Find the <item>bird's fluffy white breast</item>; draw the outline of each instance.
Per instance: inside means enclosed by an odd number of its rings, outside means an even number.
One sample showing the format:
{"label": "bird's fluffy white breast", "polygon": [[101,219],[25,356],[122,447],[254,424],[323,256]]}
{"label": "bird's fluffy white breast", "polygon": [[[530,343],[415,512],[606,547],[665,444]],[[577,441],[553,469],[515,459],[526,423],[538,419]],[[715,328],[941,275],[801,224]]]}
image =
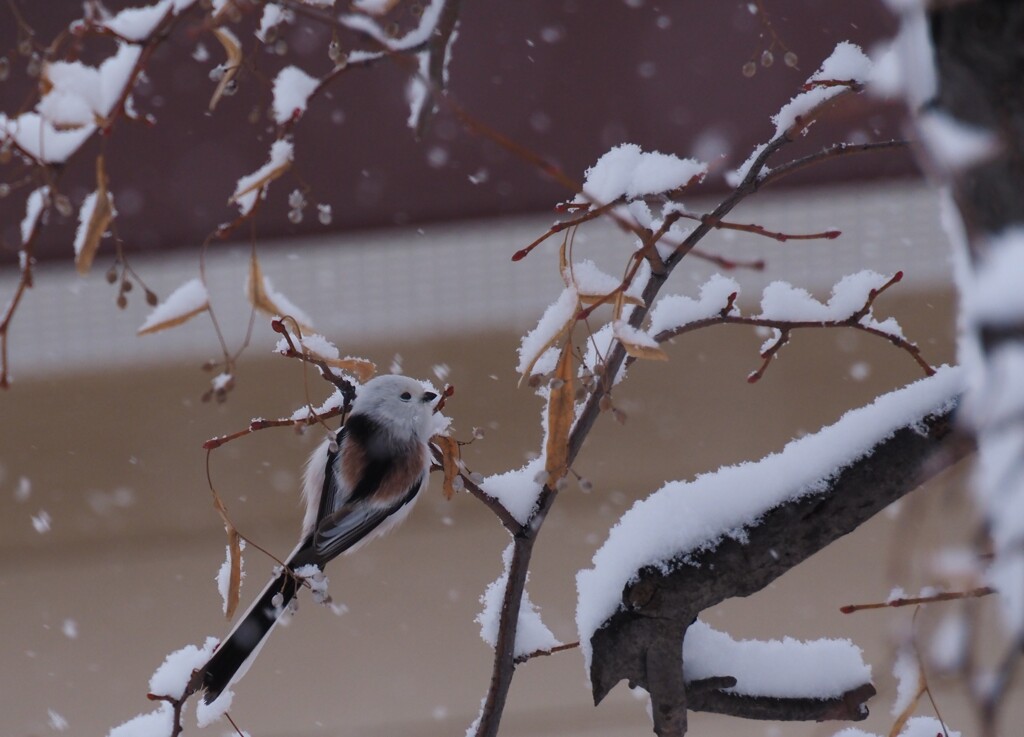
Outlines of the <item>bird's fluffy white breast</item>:
{"label": "bird's fluffy white breast", "polygon": [[323,442],[317,446],[308,458],[303,475],[302,497],[305,504],[305,512],[302,525],[302,534],[303,538],[312,533],[315,528],[325,476],[330,438],[325,438]]}

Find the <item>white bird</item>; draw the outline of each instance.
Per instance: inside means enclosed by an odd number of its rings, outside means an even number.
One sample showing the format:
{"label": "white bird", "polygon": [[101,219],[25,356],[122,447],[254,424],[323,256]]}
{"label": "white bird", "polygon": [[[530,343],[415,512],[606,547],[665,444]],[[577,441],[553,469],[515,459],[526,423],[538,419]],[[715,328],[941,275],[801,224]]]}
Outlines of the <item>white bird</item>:
{"label": "white bird", "polygon": [[338,434],[334,451],[328,439],[311,454],[304,476],[303,493],[306,509],[300,542],[285,562],[286,569],[274,578],[215,651],[203,671],[204,700],[208,705],[243,675],[302,584],[295,571],[311,564],[322,570],[329,561],[394,527],[405,518],[422,488],[426,486],[430,463],[428,443],[434,428],[434,401],[438,396],[420,381],[400,375],[385,375],[374,378],[359,388],[349,416]]}

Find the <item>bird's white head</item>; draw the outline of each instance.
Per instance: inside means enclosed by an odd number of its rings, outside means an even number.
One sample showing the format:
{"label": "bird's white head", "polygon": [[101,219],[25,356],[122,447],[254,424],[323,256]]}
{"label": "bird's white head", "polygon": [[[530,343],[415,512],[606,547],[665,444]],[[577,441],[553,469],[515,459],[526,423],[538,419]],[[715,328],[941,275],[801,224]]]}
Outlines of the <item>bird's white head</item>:
{"label": "bird's white head", "polygon": [[426,443],[434,432],[433,416],[435,401],[438,395],[422,382],[402,375],[383,375],[374,378],[359,387],[352,411],[353,415],[365,415],[385,428],[398,439],[415,437]]}

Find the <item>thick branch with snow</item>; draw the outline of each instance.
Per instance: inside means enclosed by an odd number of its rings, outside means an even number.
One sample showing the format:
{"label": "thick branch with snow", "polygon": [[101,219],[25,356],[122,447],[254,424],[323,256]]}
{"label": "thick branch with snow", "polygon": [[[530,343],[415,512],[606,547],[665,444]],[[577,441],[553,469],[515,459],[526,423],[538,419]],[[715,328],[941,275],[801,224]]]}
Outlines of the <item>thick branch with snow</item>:
{"label": "thick branch with snow", "polygon": [[[752,718],[795,719],[808,713],[806,699],[729,695],[720,688],[698,689],[690,698],[691,685],[684,685],[682,643],[687,630],[700,612],[728,598],[753,594],[810,556],[819,551],[966,454],[970,449],[953,430],[953,410],[948,408],[923,420],[916,418],[881,441],[825,483],[817,493],[795,497],[767,511],[737,537],[724,536],[716,545],[683,552],[660,566],[646,566],[622,588],[619,608],[593,633],[590,673],[595,701],[600,702],[615,684],[624,679],[647,690],[652,695],[655,730],[661,736],[686,734],[686,710],[704,709]],[[810,718],[854,718],[870,692],[866,684],[835,694],[833,706],[818,711]],[[738,674],[720,673],[717,677],[733,678]]]}

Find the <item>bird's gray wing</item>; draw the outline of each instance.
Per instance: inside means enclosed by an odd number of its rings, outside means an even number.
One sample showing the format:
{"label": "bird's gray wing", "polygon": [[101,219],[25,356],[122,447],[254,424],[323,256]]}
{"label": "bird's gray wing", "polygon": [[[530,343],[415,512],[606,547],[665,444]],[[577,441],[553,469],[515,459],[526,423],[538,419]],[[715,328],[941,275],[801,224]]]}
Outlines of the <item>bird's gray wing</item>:
{"label": "bird's gray wing", "polygon": [[424,479],[422,475],[397,502],[389,506],[377,506],[358,501],[347,503],[321,520],[313,534],[312,546],[314,554],[325,563],[352,547],[376,529],[380,524],[414,498],[422,485]]}

